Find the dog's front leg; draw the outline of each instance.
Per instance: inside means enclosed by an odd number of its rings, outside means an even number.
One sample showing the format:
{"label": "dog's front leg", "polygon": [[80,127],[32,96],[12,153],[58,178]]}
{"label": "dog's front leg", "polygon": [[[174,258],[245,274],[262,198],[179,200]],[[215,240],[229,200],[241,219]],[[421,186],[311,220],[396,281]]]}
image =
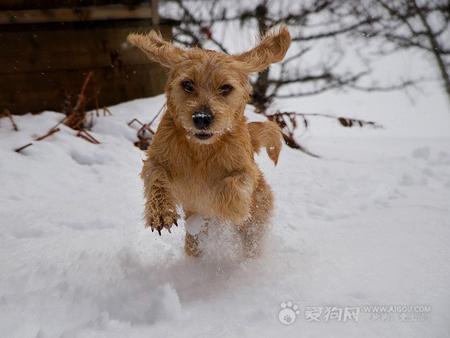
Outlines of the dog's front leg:
{"label": "dog's front leg", "polygon": [[152,162],[149,158],[148,160],[144,161],[144,166],[141,175],[144,182],[145,206],[145,211],[144,215],[146,227],[150,227],[152,231],[156,229],[160,235],[163,228],[166,228],[170,233],[170,229],[173,224],[177,225],[178,215],[176,211],[176,206],[170,190],[168,175],[167,171],[161,166]]}
{"label": "dog's front leg", "polygon": [[250,207],[255,184],[254,175],[244,170],[245,171],[236,172],[224,178],[219,184],[216,202],[219,218],[223,221],[228,221],[236,224],[240,224],[250,217]]}

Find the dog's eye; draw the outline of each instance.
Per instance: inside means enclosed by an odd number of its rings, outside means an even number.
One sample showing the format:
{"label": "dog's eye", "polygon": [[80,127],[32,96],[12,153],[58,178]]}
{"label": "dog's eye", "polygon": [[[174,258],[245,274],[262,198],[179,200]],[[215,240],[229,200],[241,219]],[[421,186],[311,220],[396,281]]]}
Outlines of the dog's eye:
{"label": "dog's eye", "polygon": [[193,93],[194,91],[194,85],[192,81],[190,80],[185,80],[181,82],[181,85],[184,91],[188,93]]}
{"label": "dog's eye", "polygon": [[229,94],[233,89],[233,87],[231,85],[227,84],[223,85],[219,88],[219,90],[221,95],[225,96]]}

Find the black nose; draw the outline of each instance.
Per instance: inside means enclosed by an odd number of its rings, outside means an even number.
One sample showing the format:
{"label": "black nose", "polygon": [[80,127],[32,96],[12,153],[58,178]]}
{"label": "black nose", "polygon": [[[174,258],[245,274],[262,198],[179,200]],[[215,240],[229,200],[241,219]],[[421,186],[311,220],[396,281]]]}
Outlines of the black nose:
{"label": "black nose", "polygon": [[207,129],[211,124],[214,118],[214,117],[209,109],[203,109],[198,111],[197,112],[196,110],[192,116],[193,122],[196,128],[201,129]]}

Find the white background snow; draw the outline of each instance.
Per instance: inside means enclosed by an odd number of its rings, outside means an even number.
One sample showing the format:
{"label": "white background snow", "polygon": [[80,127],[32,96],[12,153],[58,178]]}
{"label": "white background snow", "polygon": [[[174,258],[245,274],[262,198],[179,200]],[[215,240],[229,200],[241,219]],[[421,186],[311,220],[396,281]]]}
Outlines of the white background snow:
{"label": "white background snow", "polygon": [[[185,257],[183,249],[184,225],[161,237],[144,229],[142,183],[139,177],[144,153],[133,146],[136,130],[125,124],[133,118],[149,121],[163,104],[163,96],[138,100],[111,107],[113,116],[96,118],[92,133],[102,143],[95,146],[76,136],[68,127],[18,154],[13,149],[44,133],[63,117],[60,113],[48,112],[35,116],[15,117],[20,130],[14,133],[6,119],[0,120],[0,337],[11,337],[375,337],[449,337],[450,330],[450,108],[438,84],[429,83],[411,97],[401,93],[330,93],[305,99],[278,101],[276,107],[301,111],[353,116],[375,120],[384,125],[384,129],[344,129],[334,121],[314,119],[309,132],[298,137],[304,144],[324,158],[316,159],[284,146],[278,166],[274,168],[264,153],[257,158],[275,193],[276,207],[272,230],[264,256],[255,260],[242,260],[236,250],[237,239],[231,228],[213,230],[204,258],[194,259]],[[308,322],[305,316],[306,307],[358,307],[383,304],[430,305],[432,312],[416,320],[402,320],[397,312],[382,318],[361,312],[357,320],[342,321],[322,318],[319,322]],[[391,59],[383,69],[407,74],[411,69],[428,71],[430,63],[419,58]],[[300,311],[292,325],[283,325],[278,318],[281,302],[296,304]]]}

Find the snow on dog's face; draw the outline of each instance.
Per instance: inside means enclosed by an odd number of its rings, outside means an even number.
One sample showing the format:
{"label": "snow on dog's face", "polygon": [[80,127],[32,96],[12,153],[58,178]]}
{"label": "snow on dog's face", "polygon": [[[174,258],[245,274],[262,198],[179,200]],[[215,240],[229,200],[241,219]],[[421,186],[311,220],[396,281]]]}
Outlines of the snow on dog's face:
{"label": "snow on dog's face", "polygon": [[173,114],[175,125],[183,129],[188,138],[200,143],[208,144],[212,143],[225,133],[232,131],[235,123],[243,114],[245,106],[250,99],[251,89],[248,78],[249,74],[264,70],[272,63],[282,60],[290,44],[291,39],[288,30],[284,25],[277,30],[273,30],[266,35],[256,47],[244,53],[237,55],[228,55],[223,53],[197,48],[193,48],[188,50],[177,47],[162,38],[160,34],[153,31],[146,35],[132,34],[128,35],[128,41],[141,49],[151,59],[170,69],[166,91],[168,110]]}
{"label": "snow on dog's face", "polygon": [[173,113],[176,119],[192,139],[201,143],[212,143],[223,134],[233,129],[234,121],[243,111],[250,94],[250,87],[246,77],[236,66],[231,58],[224,58],[222,54],[198,50],[202,52],[192,56],[175,67],[170,74],[166,90],[169,108]]}

